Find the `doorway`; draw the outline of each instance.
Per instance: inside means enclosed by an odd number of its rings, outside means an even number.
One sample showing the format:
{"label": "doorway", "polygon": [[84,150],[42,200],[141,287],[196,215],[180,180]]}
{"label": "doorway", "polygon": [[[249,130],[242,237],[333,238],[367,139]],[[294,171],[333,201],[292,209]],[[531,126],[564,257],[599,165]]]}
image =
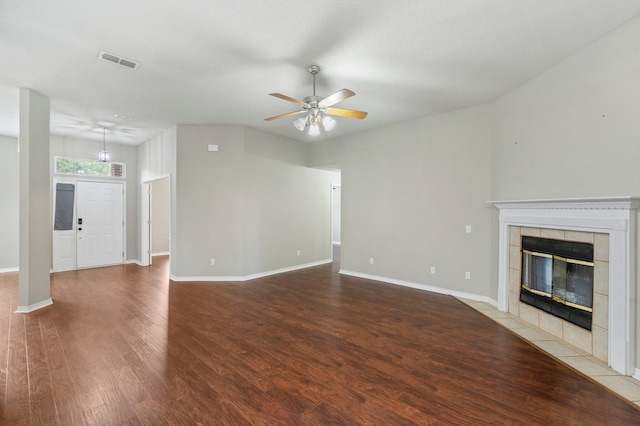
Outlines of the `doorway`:
{"label": "doorway", "polygon": [[332,253],[332,260],[335,262],[339,262],[340,258],[341,238],[341,185],[337,184],[332,184],[331,203],[331,231]]}
{"label": "doorway", "polygon": [[151,220],[150,224],[151,246],[151,259],[155,256],[162,256],[169,255],[170,251],[170,183],[169,179],[162,179],[151,183]]}
{"label": "doorway", "polygon": [[120,182],[81,181],[73,179],[65,179],[55,178],[54,183],[54,203],[55,207],[53,233],[53,272],[120,264],[124,262],[124,202],[125,184]]}
{"label": "doorway", "polygon": [[123,209],[124,205],[124,185],[120,183],[92,182],[77,181],[77,220],[76,224],[77,258],[77,268],[86,268],[110,265],[123,263],[124,259],[123,241],[124,223]]}
{"label": "doorway", "polygon": [[158,179],[143,183],[143,223],[141,235],[142,235],[142,260],[141,264],[145,266],[153,264],[153,256],[166,256],[170,255],[171,212],[170,189],[171,183],[170,176],[166,176]]}

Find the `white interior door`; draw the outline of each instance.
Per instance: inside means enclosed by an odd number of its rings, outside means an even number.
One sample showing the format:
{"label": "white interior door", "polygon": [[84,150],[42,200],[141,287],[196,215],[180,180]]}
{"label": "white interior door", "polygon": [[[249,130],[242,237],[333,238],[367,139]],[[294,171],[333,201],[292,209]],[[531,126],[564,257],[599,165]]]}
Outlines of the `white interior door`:
{"label": "white interior door", "polygon": [[84,268],[109,265],[122,263],[124,259],[123,241],[124,227],[123,215],[124,197],[124,183],[89,182],[77,181],[77,219],[76,223],[77,253],[77,268]]}

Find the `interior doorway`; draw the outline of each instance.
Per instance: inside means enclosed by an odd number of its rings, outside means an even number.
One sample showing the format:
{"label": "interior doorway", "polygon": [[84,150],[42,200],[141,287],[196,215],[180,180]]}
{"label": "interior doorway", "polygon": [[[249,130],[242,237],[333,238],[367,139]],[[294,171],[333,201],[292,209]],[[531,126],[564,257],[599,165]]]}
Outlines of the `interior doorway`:
{"label": "interior doorway", "polygon": [[339,262],[340,258],[341,238],[341,185],[337,184],[332,184],[331,201],[331,230],[332,252],[332,260],[335,262]]}
{"label": "interior doorway", "polygon": [[157,181],[151,183],[152,192],[151,209],[151,226],[150,230],[151,238],[151,257],[169,255],[170,251],[170,182],[168,178]]}
{"label": "interior doorway", "polygon": [[158,179],[143,183],[143,210],[142,243],[142,265],[152,265],[154,256],[170,256],[171,213],[170,188],[171,183],[169,175]]}

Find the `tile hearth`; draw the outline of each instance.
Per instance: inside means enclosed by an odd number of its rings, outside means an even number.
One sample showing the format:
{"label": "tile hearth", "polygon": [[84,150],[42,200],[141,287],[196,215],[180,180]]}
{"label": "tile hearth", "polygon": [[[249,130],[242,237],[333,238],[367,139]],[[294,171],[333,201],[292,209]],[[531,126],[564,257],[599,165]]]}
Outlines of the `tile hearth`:
{"label": "tile hearth", "polygon": [[607,364],[577,347],[570,344],[553,335],[531,325],[512,314],[500,311],[488,303],[459,298],[459,300],[502,325],[548,354],[595,381],[636,405],[640,406],[640,381],[630,377],[622,375],[607,366]]}

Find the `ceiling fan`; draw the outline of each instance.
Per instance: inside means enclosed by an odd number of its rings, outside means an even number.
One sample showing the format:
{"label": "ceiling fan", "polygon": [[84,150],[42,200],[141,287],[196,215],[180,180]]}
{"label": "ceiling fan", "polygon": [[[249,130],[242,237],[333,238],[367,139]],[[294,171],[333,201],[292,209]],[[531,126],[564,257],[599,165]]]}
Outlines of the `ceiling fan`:
{"label": "ceiling fan", "polygon": [[336,122],[330,115],[359,119],[363,119],[367,116],[367,112],[338,108],[332,106],[355,95],[353,91],[346,89],[340,90],[324,98],[316,95],[316,89],[315,78],[321,68],[317,65],[312,65],[308,67],[308,71],[313,77],[313,95],[306,97],[301,101],[279,93],[270,93],[270,95],[299,105],[303,109],[271,117],[265,119],[265,121],[270,121],[286,117],[304,114],[304,115],[295,120],[293,124],[298,130],[303,131],[308,127],[308,134],[312,136],[316,136],[320,134],[320,124],[326,131],[330,131],[335,126]]}

